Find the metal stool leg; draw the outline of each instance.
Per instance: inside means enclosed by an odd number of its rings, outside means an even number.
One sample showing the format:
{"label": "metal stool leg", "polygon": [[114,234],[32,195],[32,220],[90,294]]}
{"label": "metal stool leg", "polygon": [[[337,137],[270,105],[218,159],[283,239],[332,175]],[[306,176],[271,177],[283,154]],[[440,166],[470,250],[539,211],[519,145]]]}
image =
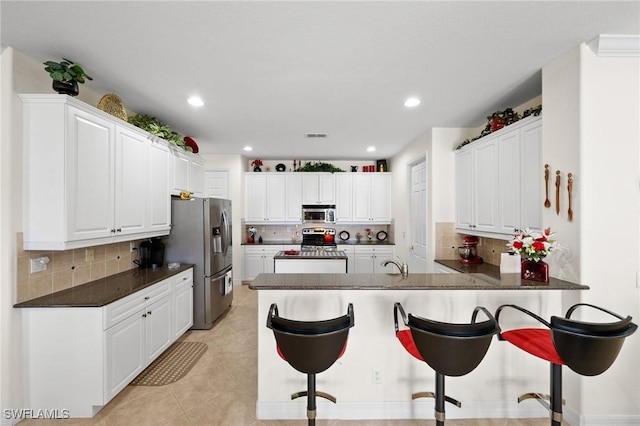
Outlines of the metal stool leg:
{"label": "metal stool leg", "polygon": [[436,426],[444,426],[445,422],[445,394],[444,375],[440,373],[436,373],[435,394],[435,412]]}
{"label": "metal stool leg", "polygon": [[562,366],[557,364],[551,363],[550,370],[550,381],[551,385],[550,394],[550,404],[551,426],[561,426],[563,415],[563,411],[562,407],[563,403],[562,394]]}

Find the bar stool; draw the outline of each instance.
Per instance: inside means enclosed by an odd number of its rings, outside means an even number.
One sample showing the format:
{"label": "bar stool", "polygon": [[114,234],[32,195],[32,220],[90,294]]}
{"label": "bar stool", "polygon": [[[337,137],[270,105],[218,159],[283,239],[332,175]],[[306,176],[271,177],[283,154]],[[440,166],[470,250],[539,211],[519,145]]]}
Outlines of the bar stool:
{"label": "bar stool", "polygon": [[[589,376],[599,375],[608,369],[616,359],[625,339],[636,331],[637,325],[631,322],[631,316],[624,317],[600,307],[584,303],[578,303],[569,308],[565,317],[552,316],[550,323],[520,306],[510,304],[502,305],[496,310],[495,317],[498,322],[502,310],[507,307],[515,309],[537,320],[548,328],[521,328],[501,332],[498,336],[498,340],[505,340],[528,353],[550,362],[550,396],[537,393],[527,393],[518,397],[518,402],[532,398],[537,400],[550,411],[551,426],[560,426],[562,421],[562,406],[564,402],[562,395],[562,365],[566,365],[572,370],[580,375]],[[579,307],[590,307],[606,313],[618,319],[619,321],[604,323],[584,322],[570,319],[571,314]]]}
{"label": "bar stool", "polygon": [[316,390],[316,374],[325,371],[335,363],[343,354],[346,349],[347,339],[350,328],[354,326],[354,318],[353,305],[349,303],[346,315],[332,319],[317,321],[299,321],[283,318],[279,316],[277,304],[273,303],[270,307],[267,320],[267,327],[272,329],[276,340],[278,354],[295,369],[307,375],[307,390],[293,393],[290,399],[307,396],[307,417],[309,426],[315,426],[316,410],[316,396],[325,398],[335,404],[336,398],[330,394]]}
{"label": "bar stool", "polygon": [[[461,408],[461,403],[445,394],[445,375],[454,377],[468,374],[476,368],[484,357],[490,345],[492,337],[499,332],[498,325],[492,314],[483,307],[479,306],[474,309],[470,324],[463,324],[443,323],[408,314],[408,320],[401,303],[395,302],[394,309],[395,333],[400,342],[407,351],[418,360],[426,362],[436,373],[436,392],[420,392],[412,394],[412,399],[423,397],[431,397],[435,399],[435,417],[437,426],[444,426],[445,420],[445,410],[444,403],[449,402]],[[482,322],[476,322],[477,314],[482,311],[489,319]],[[398,312],[402,317],[403,323],[409,328],[400,331],[398,321]]]}

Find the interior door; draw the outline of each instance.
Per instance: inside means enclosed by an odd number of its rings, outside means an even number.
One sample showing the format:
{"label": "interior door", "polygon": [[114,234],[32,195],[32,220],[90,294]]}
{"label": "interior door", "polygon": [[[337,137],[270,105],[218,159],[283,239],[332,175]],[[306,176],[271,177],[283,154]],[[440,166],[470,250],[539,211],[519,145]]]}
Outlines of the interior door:
{"label": "interior door", "polygon": [[427,272],[427,179],[426,160],[423,160],[411,166],[410,205],[410,244],[409,258],[410,270],[417,272],[422,273]]}

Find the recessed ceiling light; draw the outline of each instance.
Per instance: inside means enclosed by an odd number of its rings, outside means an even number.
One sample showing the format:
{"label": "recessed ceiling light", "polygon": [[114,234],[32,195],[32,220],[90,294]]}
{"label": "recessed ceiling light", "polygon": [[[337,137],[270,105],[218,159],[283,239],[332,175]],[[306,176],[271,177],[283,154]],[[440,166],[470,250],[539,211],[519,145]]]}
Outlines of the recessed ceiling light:
{"label": "recessed ceiling light", "polygon": [[404,104],[405,107],[415,107],[419,105],[421,103],[420,99],[419,99],[415,97],[411,97],[406,100]]}
{"label": "recessed ceiling light", "polygon": [[191,96],[193,97],[188,98],[187,102],[191,105],[194,106],[199,107],[204,105],[204,101],[200,98],[196,96]]}
{"label": "recessed ceiling light", "polygon": [[245,151],[252,151],[252,147],[250,146],[246,146],[242,149]]}
{"label": "recessed ceiling light", "polygon": [[368,147],[367,150],[368,152],[372,152],[376,151],[376,148],[372,146]]}

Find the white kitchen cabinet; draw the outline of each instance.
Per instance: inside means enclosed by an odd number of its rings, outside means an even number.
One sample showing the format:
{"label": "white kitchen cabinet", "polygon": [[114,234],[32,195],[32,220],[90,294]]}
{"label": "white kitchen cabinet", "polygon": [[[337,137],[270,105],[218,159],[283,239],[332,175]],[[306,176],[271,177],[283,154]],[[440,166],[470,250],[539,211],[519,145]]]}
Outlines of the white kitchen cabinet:
{"label": "white kitchen cabinet", "polygon": [[274,273],[274,257],[279,251],[283,250],[283,247],[279,245],[265,245],[263,246],[244,246],[244,280],[253,280],[259,273]]}
{"label": "white kitchen cabinet", "polygon": [[171,195],[180,195],[181,191],[189,191],[190,185],[191,162],[189,157],[186,152],[176,150],[172,150],[172,178]]}
{"label": "white kitchen cabinet", "polygon": [[[168,189],[170,186],[171,154],[168,146],[162,143],[152,142],[148,148],[148,165],[147,169],[148,175],[147,183],[148,181],[147,208],[148,214],[147,225],[149,230],[162,232],[170,230],[171,214],[171,201]],[[136,194],[141,198],[146,198]]]}
{"label": "white kitchen cabinet", "polygon": [[336,173],[335,177],[336,197],[336,223],[349,223],[353,221],[353,174],[349,173]]}
{"label": "white kitchen cabinet", "polygon": [[173,281],[174,289],[173,294],[174,312],[173,335],[174,340],[178,338],[193,325],[193,270],[191,269],[173,277]]}
{"label": "white kitchen cabinet", "polygon": [[338,250],[344,251],[348,258],[347,261],[347,273],[355,273],[355,247],[353,246],[348,245],[344,244],[339,244],[337,247]]}
{"label": "white kitchen cabinet", "polygon": [[498,139],[492,138],[488,140],[476,141],[467,148],[456,152],[456,228],[462,232],[470,233],[477,232],[495,232],[498,221],[497,215],[498,209]]}
{"label": "white kitchen cabinet", "polygon": [[352,221],[359,223],[377,223],[381,224],[390,223],[390,207],[391,175],[388,173],[362,173],[353,175]]}
{"label": "white kitchen cabinet", "polygon": [[200,198],[204,197],[205,193],[205,167],[204,162],[200,160],[197,156],[191,154],[190,165],[190,185],[189,187],[194,196]]}
{"label": "white kitchen cabinet", "polygon": [[300,189],[301,177],[294,173],[246,173],[245,178],[245,220],[246,224],[277,223],[300,223],[301,217]]}
{"label": "white kitchen cabinet", "polygon": [[178,329],[184,330],[188,317],[186,310],[189,305],[182,292],[192,281],[192,268],[177,274],[102,307],[84,307],[22,308],[24,353],[26,378],[25,399],[28,406],[37,409],[47,409],[51,407],[63,407],[70,410],[71,417],[92,417],[182,334]]}
{"label": "white kitchen cabinet", "polygon": [[381,263],[386,260],[394,260],[394,246],[372,246],[358,245],[354,247],[354,273],[392,273],[399,272],[395,266],[391,264],[385,267]]}
{"label": "white kitchen cabinet", "polygon": [[318,173],[302,172],[302,204],[335,204],[335,181],[333,173]]}
{"label": "white kitchen cabinet", "polygon": [[468,145],[456,152],[456,227],[459,232],[468,234],[501,238],[513,235],[515,230],[529,227],[540,230],[542,226],[541,192],[542,176],[541,141],[541,118],[531,117],[511,125]]}
{"label": "white kitchen cabinet", "polygon": [[456,273],[460,273],[460,272],[452,268],[443,265],[438,263],[434,263],[434,267],[435,273],[449,273],[447,274]]}
{"label": "white kitchen cabinet", "polygon": [[[23,177],[24,211],[24,250],[62,250],[168,234],[168,227],[151,227],[148,219],[150,178],[148,171],[148,152],[150,144],[148,134],[106,113],[67,96],[59,95],[20,95],[23,105],[24,173]],[[169,196],[169,188],[165,186],[154,194],[165,201]]]}

